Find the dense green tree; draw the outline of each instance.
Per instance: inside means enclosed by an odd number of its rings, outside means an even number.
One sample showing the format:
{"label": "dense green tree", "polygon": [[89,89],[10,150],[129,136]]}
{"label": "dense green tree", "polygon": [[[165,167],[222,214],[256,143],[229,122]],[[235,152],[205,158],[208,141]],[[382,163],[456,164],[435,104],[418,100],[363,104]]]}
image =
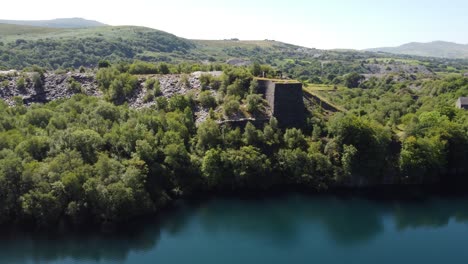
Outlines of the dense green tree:
{"label": "dense green tree", "polygon": [[214,121],[210,119],[209,119],[204,122],[200,124],[197,130],[197,148],[203,150],[214,148],[221,143],[221,135],[220,130],[218,124]]}
{"label": "dense green tree", "polygon": [[300,130],[296,128],[291,128],[293,129],[286,129],[284,136],[284,141],[286,146],[291,149],[299,148],[303,149],[307,149],[307,143],[304,136]]}
{"label": "dense green tree", "polygon": [[247,106],[247,110],[248,112],[256,114],[256,113],[261,112],[264,100],[260,94],[251,94],[247,96],[246,100]]}
{"label": "dense green tree", "polygon": [[215,99],[210,91],[204,91],[199,94],[199,98],[198,99],[202,107],[209,108],[215,108],[216,106],[216,99]]}
{"label": "dense green tree", "polygon": [[402,180],[412,183],[429,183],[435,179],[433,177],[437,175],[446,163],[444,152],[445,142],[436,137],[430,138],[422,138],[408,137],[403,143],[403,145],[400,156],[400,166],[404,174],[404,179]]}
{"label": "dense green tree", "polygon": [[263,142],[263,135],[261,131],[255,128],[255,127],[252,123],[248,122],[245,127],[245,130],[243,136],[243,140],[246,145],[250,145],[257,146],[261,145]]}
{"label": "dense green tree", "polygon": [[357,88],[364,79],[365,78],[361,75],[357,73],[353,72],[354,73],[347,74],[344,79],[345,81],[345,86],[349,88]]}
{"label": "dense green tree", "polygon": [[224,103],[223,105],[223,109],[224,113],[227,117],[231,117],[238,113],[240,110],[240,105],[238,99],[235,97],[230,97],[230,96],[226,98]]}
{"label": "dense green tree", "polygon": [[156,74],[158,73],[158,69],[156,65],[151,63],[141,61],[137,61],[130,65],[128,72],[131,74]]}
{"label": "dense green tree", "polygon": [[[322,64],[305,56],[292,59],[277,59],[259,51],[229,49],[233,54],[257,52],[255,61],[271,60],[279,69],[260,64],[260,70],[273,77],[277,70],[305,81],[326,84],[304,90],[321,98],[306,96],[305,104],[310,111],[306,127],[280,129],[275,117],[262,126],[260,119],[241,128],[229,119],[249,117],[249,113],[263,108],[257,84],[249,67],[184,63],[172,66],[167,59],[165,64],[115,62],[114,57],[101,56],[114,64],[97,70],[96,79],[104,97],[99,98],[78,94],[70,98],[43,104],[24,105],[20,96],[0,104],[0,224],[28,222],[43,226],[53,226],[64,218],[75,224],[95,223],[121,223],[141,215],[154,213],[173,199],[199,194],[206,189],[218,193],[284,189],[322,190],[330,186],[366,186],[385,183],[421,184],[456,183],[468,172],[468,112],[454,108],[455,99],[468,93],[468,79],[458,76],[437,77],[400,73],[360,81],[359,87],[351,89],[340,86],[346,82],[340,77],[353,72],[366,74],[366,61],[349,56],[345,64],[329,52],[330,63]],[[165,72],[188,74],[194,71],[223,71],[222,77],[200,76],[201,90],[197,102],[193,94],[175,95],[168,99],[161,94],[159,81],[154,77],[144,80],[143,91],[155,97],[155,105],[138,110],[124,104],[132,101],[142,81],[129,73],[144,73],[147,69],[161,71],[162,64],[167,66]],[[208,121],[196,122],[198,111],[205,95],[210,109]],[[47,75],[42,68],[33,67],[25,71],[36,72],[42,80]],[[0,82],[14,78],[23,76],[0,76]],[[444,69],[452,63],[427,67]],[[25,80],[25,86],[29,88],[31,80]],[[213,101],[215,92],[219,108]],[[90,62],[96,64],[99,58]]]}

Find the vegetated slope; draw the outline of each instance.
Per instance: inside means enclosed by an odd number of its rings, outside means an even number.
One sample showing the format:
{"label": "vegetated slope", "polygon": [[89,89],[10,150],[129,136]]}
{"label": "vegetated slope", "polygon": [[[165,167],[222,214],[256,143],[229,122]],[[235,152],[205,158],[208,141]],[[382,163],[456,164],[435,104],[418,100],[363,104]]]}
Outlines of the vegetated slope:
{"label": "vegetated slope", "polygon": [[271,63],[282,56],[288,55],[296,57],[300,54],[313,56],[322,54],[324,51],[315,49],[307,48],[285,43],[272,40],[246,40],[242,41],[238,40],[192,40],[198,46],[196,51],[200,56],[204,56],[211,61],[216,60],[227,60],[231,58],[242,58],[254,61],[261,61],[267,63]]}
{"label": "vegetated slope", "polygon": [[21,25],[30,26],[42,27],[55,28],[78,28],[97,27],[106,26],[106,24],[96,21],[92,20],[88,20],[81,18],[58,18],[60,19],[44,20],[0,20],[0,23],[7,24]]}
{"label": "vegetated slope", "polygon": [[396,47],[388,47],[369,49],[369,51],[384,52],[392,53],[397,54],[401,54],[432,57],[461,59],[460,58],[464,59],[468,58],[468,45],[453,43],[454,42],[435,41],[433,42],[425,43],[421,43],[415,42],[406,44]]}
{"label": "vegetated slope", "polygon": [[54,33],[59,32],[63,29],[51,28],[31,26],[15,25],[4,23],[0,23],[0,41],[6,42],[9,41],[14,41],[20,38],[30,38],[39,37],[43,34]]}
{"label": "vegetated slope", "polygon": [[[3,25],[0,30],[0,65],[4,68],[23,68],[34,64],[50,68],[89,66],[95,66],[102,59],[107,59],[111,61],[130,60],[138,59],[149,61],[165,61],[170,60],[166,54],[170,53],[175,57],[182,57],[195,46],[192,42],[165,32],[148,28],[128,26],[114,27],[102,27],[78,29],[53,29]],[[15,30],[20,33],[15,35]]]}
{"label": "vegetated slope", "polygon": [[[90,69],[50,74],[37,67],[32,67],[33,73],[13,71],[1,74],[0,92],[9,104],[0,101],[0,201],[0,226],[22,222],[55,227],[63,218],[73,224],[122,223],[132,218],[159,211],[169,202],[185,196],[210,193],[258,193],[269,190],[287,190],[291,188],[314,191],[337,186],[371,186],[383,184],[416,184],[455,183],[466,190],[466,185],[458,184],[458,179],[466,179],[468,168],[468,111],[454,108],[456,98],[468,94],[468,78],[463,74],[467,69],[466,63],[455,60],[427,58],[424,62],[391,55],[380,56],[372,53],[318,51],[275,42],[187,41],[191,46],[184,53],[178,50],[158,53],[173,59],[197,58],[205,53],[217,60],[225,56],[272,62],[267,65],[256,63],[243,67],[185,62],[177,65],[157,64],[138,61],[127,65],[114,63],[98,70]],[[240,128],[221,121],[269,112],[253,78],[262,75],[273,78],[279,68],[308,82],[323,83],[304,87],[312,95],[306,96],[307,116],[303,129],[283,128],[274,118],[260,127],[248,122]],[[77,32],[65,30],[50,35],[72,35],[75,41],[81,39]],[[100,31],[102,42],[112,39],[113,32]],[[29,104],[67,97],[47,104]],[[201,71],[197,77],[193,69]],[[32,37],[27,41],[38,41]],[[424,67],[431,69],[428,74]]]}
{"label": "vegetated slope", "polygon": [[[284,76],[312,83],[340,83],[344,75],[353,72],[366,75],[366,77],[385,74],[389,72],[402,72],[416,74],[447,71],[463,73],[467,67],[468,60],[458,60],[418,57],[407,55],[382,54],[373,52],[320,50],[293,45],[272,40],[249,41],[229,40],[189,40],[161,31],[149,28],[129,26],[105,27],[70,29],[46,28],[15,25],[0,24],[0,70],[21,69],[34,65],[44,67],[50,70],[62,68],[95,67],[100,60],[107,60],[111,63],[141,61],[176,64],[185,63],[195,63],[193,71],[205,64],[226,63],[237,66],[248,65],[255,63],[272,66]],[[258,76],[263,71],[260,66]]]}
{"label": "vegetated slope", "polygon": [[274,41],[194,40],[187,40],[165,32],[149,28],[128,26],[84,28],[80,29],[66,29],[35,27],[18,25],[0,24],[0,67],[7,69],[15,68],[20,69],[34,64],[52,69],[85,66],[95,66],[101,58],[112,62],[140,60],[152,62],[171,62],[175,63],[184,62],[224,62],[233,58],[244,59],[248,65],[252,61],[258,61],[262,63],[283,63],[286,56],[293,56],[298,59],[302,56],[312,56],[323,53],[318,50],[305,48]]}

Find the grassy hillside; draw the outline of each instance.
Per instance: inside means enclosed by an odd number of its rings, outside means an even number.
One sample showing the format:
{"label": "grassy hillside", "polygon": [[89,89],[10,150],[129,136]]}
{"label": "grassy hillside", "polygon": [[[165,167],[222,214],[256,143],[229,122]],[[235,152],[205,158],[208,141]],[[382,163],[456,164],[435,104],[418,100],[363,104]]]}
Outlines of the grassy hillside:
{"label": "grassy hillside", "polygon": [[111,61],[130,60],[139,59],[149,61],[166,61],[171,60],[164,54],[171,53],[176,57],[181,57],[195,46],[191,41],[177,37],[168,33],[148,28],[127,26],[117,27],[103,27],[76,29],[60,29],[38,28],[26,26],[10,25],[1,25],[0,30],[0,65],[6,68],[23,68],[34,64],[49,68],[91,66],[95,66],[99,60],[106,59]]}
{"label": "grassy hillside", "polygon": [[370,51],[386,52],[390,53],[412,55],[419,56],[436,57],[443,58],[464,59],[468,59],[468,45],[459,44],[450,42],[436,41],[435,42],[423,43],[417,43],[417,42],[405,44],[398,47],[386,47],[382,48],[370,49]]}
{"label": "grassy hillside", "polygon": [[0,20],[0,23],[5,24],[23,25],[28,26],[44,27],[53,28],[80,28],[95,27],[106,26],[106,24],[101,23],[97,21],[92,20],[88,20],[81,18],[59,18],[61,19],[45,20]]}
{"label": "grassy hillside", "polygon": [[55,33],[62,31],[63,29],[50,28],[30,26],[15,25],[3,23],[0,23],[0,40],[4,41],[10,41],[15,40],[22,37],[29,38],[40,38],[42,34],[46,34]]}
{"label": "grassy hillside", "polygon": [[0,24],[0,69],[22,69],[29,66],[36,65],[50,69],[88,67],[95,67],[100,60],[107,60],[113,63],[122,62],[132,62],[136,60],[158,63],[164,62],[172,64],[184,63],[205,64],[218,64],[234,61],[233,64],[247,65],[258,62],[258,72],[274,72],[261,67],[268,65],[288,77],[319,84],[333,84],[342,82],[345,75],[352,72],[361,74],[382,76],[390,72],[397,73],[395,69],[403,69],[403,73],[412,73],[419,64],[418,72],[444,72],[463,73],[468,71],[468,61],[418,57],[407,55],[380,54],[373,52],[342,50],[318,50],[270,40],[250,41],[228,40],[189,40],[161,31],[149,28],[129,26],[110,26],[73,29],[36,27],[16,25]]}

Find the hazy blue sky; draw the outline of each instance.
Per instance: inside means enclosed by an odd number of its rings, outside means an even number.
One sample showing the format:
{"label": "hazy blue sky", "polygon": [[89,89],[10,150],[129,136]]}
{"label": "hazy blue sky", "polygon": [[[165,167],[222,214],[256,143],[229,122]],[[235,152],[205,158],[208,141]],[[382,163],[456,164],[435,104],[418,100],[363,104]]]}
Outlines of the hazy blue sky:
{"label": "hazy blue sky", "polygon": [[247,39],[271,39],[311,47],[330,49],[335,48],[349,48],[360,49],[385,46],[394,46],[413,41],[426,42],[436,40],[452,41],[464,44],[468,43],[468,0],[448,0],[444,1],[428,0],[396,0],[388,1],[366,0],[325,0],[321,1],[309,0],[232,0],[228,1],[214,0],[200,0],[196,1],[180,0],[155,1],[147,0],[118,0],[110,1],[88,0],[71,1],[43,0],[12,0],[2,2],[2,19],[48,19],[62,17],[82,17],[96,20],[113,25],[135,25],[146,26],[166,31],[187,38],[214,39],[234,38]]}

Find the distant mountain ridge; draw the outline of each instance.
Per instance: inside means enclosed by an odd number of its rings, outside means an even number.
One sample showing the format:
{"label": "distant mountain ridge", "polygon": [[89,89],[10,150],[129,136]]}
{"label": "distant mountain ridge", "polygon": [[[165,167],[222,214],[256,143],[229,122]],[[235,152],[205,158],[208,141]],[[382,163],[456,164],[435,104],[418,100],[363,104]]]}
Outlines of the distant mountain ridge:
{"label": "distant mountain ridge", "polygon": [[396,47],[387,47],[368,49],[366,51],[380,52],[384,52],[396,54],[401,54],[418,56],[433,57],[445,58],[456,59],[468,59],[468,44],[460,44],[452,42],[440,41],[434,41],[426,43],[415,42],[409,43]]}
{"label": "distant mountain ridge", "polygon": [[80,18],[58,18],[60,19],[44,20],[0,20],[0,24],[11,24],[18,25],[31,26],[51,28],[88,28],[93,27],[108,26],[105,24],[97,21]]}

